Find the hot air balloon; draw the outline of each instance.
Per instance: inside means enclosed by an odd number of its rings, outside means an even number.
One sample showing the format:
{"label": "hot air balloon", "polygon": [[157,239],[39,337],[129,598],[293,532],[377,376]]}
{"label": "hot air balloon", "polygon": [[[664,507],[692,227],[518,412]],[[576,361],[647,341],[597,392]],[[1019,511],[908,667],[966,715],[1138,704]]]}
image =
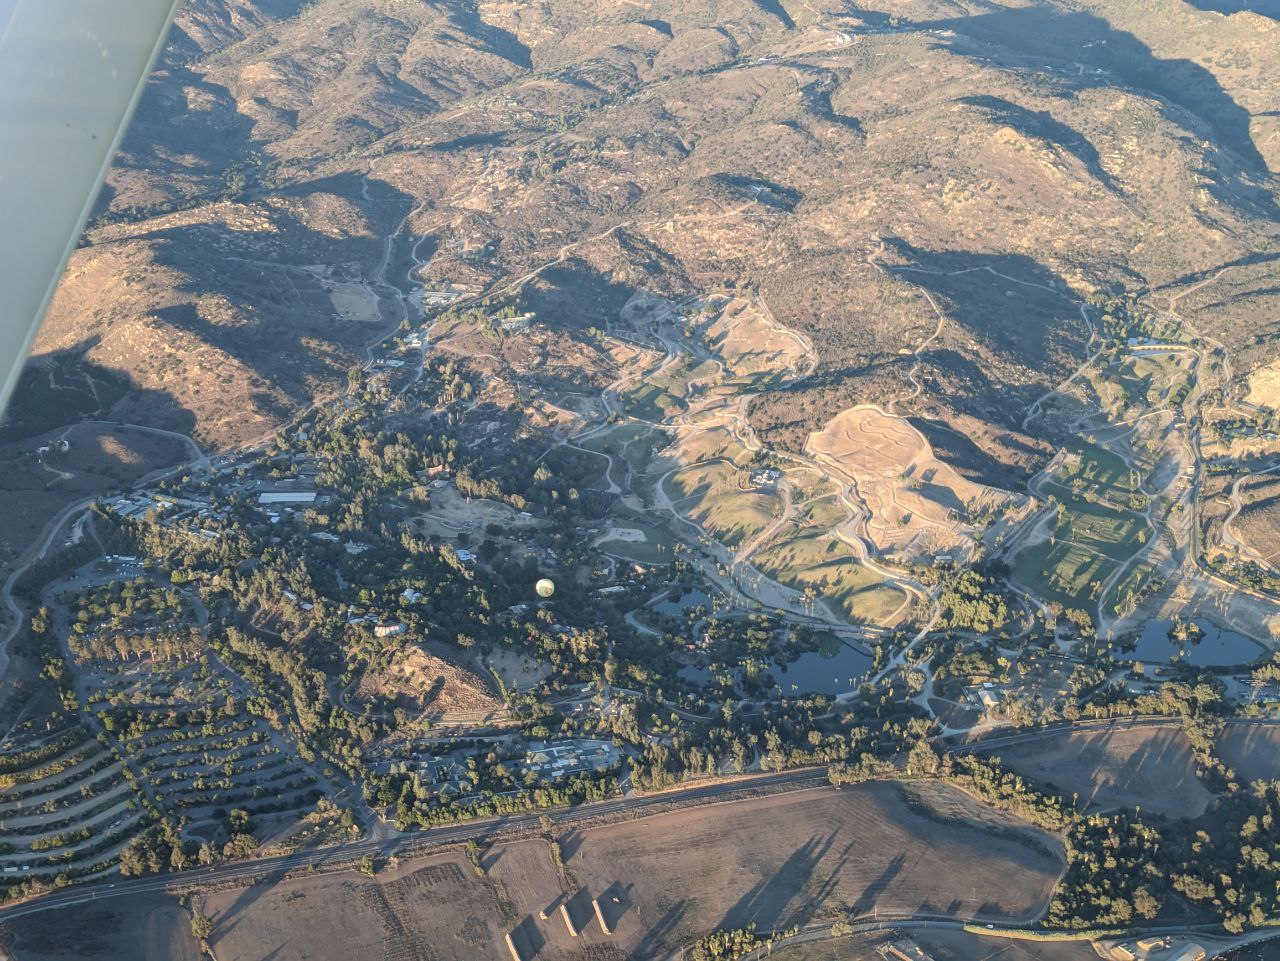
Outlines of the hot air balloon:
{"label": "hot air balloon", "polygon": [[553,581],[548,578],[543,578],[538,580],[535,586],[536,593],[543,598],[549,598],[554,594],[555,588]]}

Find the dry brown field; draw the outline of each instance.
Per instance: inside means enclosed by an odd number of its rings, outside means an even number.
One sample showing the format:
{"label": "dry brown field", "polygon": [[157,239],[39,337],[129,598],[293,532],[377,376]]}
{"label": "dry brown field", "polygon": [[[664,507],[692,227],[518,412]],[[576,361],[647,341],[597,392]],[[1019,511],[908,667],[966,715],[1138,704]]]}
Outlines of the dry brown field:
{"label": "dry brown field", "polygon": [[198,944],[191,935],[190,916],[171,895],[153,894],[97,904],[81,905],[37,914],[7,923],[0,930],[0,957],[5,947],[15,961],[200,961],[202,956]]}
{"label": "dry brown field", "polygon": [[1068,795],[1078,794],[1081,802],[1103,809],[1139,805],[1143,810],[1173,816],[1195,817],[1203,812],[1211,796],[1196,778],[1190,743],[1181,731],[1170,728],[1116,728],[1103,731],[1077,732],[1002,749],[998,753],[1005,765],[1039,784],[1052,787]]}
{"label": "dry brown field", "polygon": [[[930,788],[930,804],[908,803],[898,784],[878,783],[839,790],[824,788],[684,809],[631,821],[588,827],[561,835],[566,868],[556,871],[546,842],[540,839],[499,844],[485,852],[486,877],[478,877],[461,853],[451,853],[405,863],[369,879],[351,872],[295,879],[211,895],[204,908],[217,923],[212,942],[218,961],[300,958],[471,961],[508,958],[502,937],[513,931],[524,957],[542,960],[656,958],[714,928],[756,923],[763,930],[873,910],[1012,920],[1028,920],[1040,912],[1062,867],[1056,839],[987,808],[950,787]],[[599,897],[614,934],[606,936],[595,919],[590,899]],[[571,938],[557,910],[563,898],[582,934]]]}
{"label": "dry brown field", "polygon": [[1263,779],[1270,780],[1280,777],[1280,728],[1264,725],[1234,725],[1228,727],[1217,741],[1216,748],[1219,757],[1245,782]]}
{"label": "dry brown field", "polygon": [[[956,931],[912,931],[903,933],[927,952],[936,961],[1049,961],[1096,961],[1097,955],[1087,943],[1041,943],[982,936]],[[858,937],[795,947],[774,952],[775,961],[884,961],[876,949],[894,939],[890,935]]]}
{"label": "dry brown field", "polygon": [[806,449],[823,465],[855,484],[857,492],[872,513],[867,529],[879,548],[919,559],[938,553],[964,553],[971,544],[971,526],[964,521],[970,513],[997,508],[1009,500],[1009,494],[968,481],[952,467],[938,459],[923,434],[904,419],[890,415],[871,407],[856,407],[844,411],[808,438]]}
{"label": "dry brown field", "polygon": [[1262,476],[1246,481],[1240,485],[1242,509],[1231,525],[1232,531],[1247,547],[1273,566],[1280,557],[1280,482],[1274,475]]}
{"label": "dry brown field", "polygon": [[70,447],[66,452],[51,450],[42,463],[35,456],[37,447],[54,444],[64,434],[61,430],[0,447],[0,502],[6,508],[0,512],[0,569],[11,569],[9,565],[34,543],[42,529],[58,512],[75,501],[116,490],[154,470],[175,464],[190,456],[189,448],[179,439],[128,428],[118,428],[86,423],[64,431]]}

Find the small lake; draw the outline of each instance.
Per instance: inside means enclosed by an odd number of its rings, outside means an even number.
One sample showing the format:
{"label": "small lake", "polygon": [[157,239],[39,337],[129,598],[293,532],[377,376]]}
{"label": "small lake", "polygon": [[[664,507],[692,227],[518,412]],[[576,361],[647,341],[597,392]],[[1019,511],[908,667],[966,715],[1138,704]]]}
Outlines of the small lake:
{"label": "small lake", "polygon": [[677,617],[682,615],[684,611],[703,606],[710,609],[711,597],[705,593],[697,590],[693,590],[674,600],[668,597],[653,605],[653,610],[663,614]]}
{"label": "small lake", "polygon": [[[872,663],[872,657],[847,644],[842,643],[819,651],[801,654],[793,663],[785,665],[770,662],[767,670],[777,683],[777,691],[786,696],[816,693],[835,695],[855,691]],[[709,668],[686,666],[678,672],[679,677],[699,686],[712,682],[712,672]]]}
{"label": "small lake", "polygon": [[1196,667],[1232,666],[1252,662],[1266,651],[1261,645],[1241,633],[1223,629],[1205,619],[1194,622],[1204,635],[1197,641],[1189,640],[1184,645],[1167,637],[1173,622],[1166,620],[1146,622],[1133,655],[1135,659],[1152,664],[1168,664],[1175,655],[1182,653],[1181,661]]}
{"label": "small lake", "polygon": [[841,644],[837,649],[802,654],[796,661],[784,666],[774,664],[770,665],[770,673],[777,682],[779,690],[786,696],[808,693],[820,693],[834,695],[846,693],[857,689],[862,677],[870,668],[872,657],[846,644]]}

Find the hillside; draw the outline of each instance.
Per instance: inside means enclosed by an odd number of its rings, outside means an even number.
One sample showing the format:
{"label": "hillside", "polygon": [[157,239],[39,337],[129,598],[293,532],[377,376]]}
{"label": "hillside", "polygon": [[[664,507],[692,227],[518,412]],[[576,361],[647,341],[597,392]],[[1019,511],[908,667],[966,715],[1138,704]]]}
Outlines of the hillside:
{"label": "hillside", "polygon": [[[543,320],[569,327],[604,326],[638,289],[681,296],[749,286],[779,321],[811,338],[820,362],[811,376],[752,402],[751,420],[764,439],[794,449],[840,410],[864,401],[896,405],[969,475],[1009,485],[1051,449],[1019,431],[1025,409],[1084,359],[1089,334],[1078,301],[1100,290],[1176,290],[1235,263],[1230,302],[1186,301],[1198,326],[1224,331],[1256,367],[1276,359],[1270,332],[1280,157],[1280,23],[1262,12],[1224,13],[1176,0],[971,5],[941,2],[676,2],[618,5],[582,0],[422,4],[400,0],[193,0],[183,12],[36,350],[71,355],[129,379],[148,404],[122,402],[121,416],[186,428],[214,448],[251,440],[337,386],[366,343],[400,320],[416,240],[427,278],[522,293]],[[335,306],[330,281],[365,285],[380,302],[358,319]]]}

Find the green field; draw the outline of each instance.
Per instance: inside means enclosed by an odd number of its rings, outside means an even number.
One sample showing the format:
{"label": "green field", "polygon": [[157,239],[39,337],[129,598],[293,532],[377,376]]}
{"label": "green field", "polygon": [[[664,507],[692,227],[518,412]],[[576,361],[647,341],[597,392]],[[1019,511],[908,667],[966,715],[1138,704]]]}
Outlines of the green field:
{"label": "green field", "polygon": [[646,536],[644,541],[625,540],[601,540],[598,549],[602,553],[626,560],[634,560],[638,564],[670,564],[672,559],[672,545],[675,541],[668,530],[642,521],[626,520],[619,518],[613,518],[617,526],[640,532]]}
{"label": "green field", "polygon": [[1144,562],[1135,562],[1103,600],[1107,603],[1108,613],[1114,616],[1124,616],[1131,612],[1120,602],[1128,596],[1140,597],[1143,591],[1148,588],[1155,576],[1155,568]]}
{"label": "green field", "polygon": [[687,409],[692,384],[705,380],[715,372],[715,367],[709,362],[700,362],[691,368],[689,364],[695,358],[682,358],[663,373],[647,377],[619,395],[620,404],[628,415],[643,420],[656,423],[672,419]]}
{"label": "green field", "polygon": [[687,408],[684,398],[668,391],[655,382],[644,382],[619,396],[619,404],[628,416],[655,423],[659,423],[676,417]]}
{"label": "green field", "polygon": [[[622,489],[630,487],[641,494],[639,480],[653,459],[653,452],[667,446],[670,438],[663,431],[641,424],[623,423],[580,442],[576,445],[584,449],[610,455],[615,459],[613,481]],[[624,465],[629,469],[629,477],[620,476]]]}
{"label": "green field", "polygon": [[1055,523],[1052,539],[1023,550],[1017,557],[1014,572],[1019,582],[1044,598],[1058,601],[1069,607],[1092,609],[1098,600],[1096,589],[1122,563],[1140,550],[1148,530],[1142,517],[1138,514],[1083,500],[1064,487],[1052,483],[1045,488],[1060,498],[1062,506]]}
{"label": "green field", "polygon": [[806,527],[797,535],[767,545],[753,556],[752,564],[772,579],[798,590],[813,586],[819,597],[833,602],[833,609],[842,611],[854,622],[887,625],[907,598],[902,590],[886,583],[880,576],[860,563],[849,546],[821,530]]}
{"label": "green field", "polygon": [[1108,558],[1071,544],[1045,542],[1022,551],[1018,556],[1014,571],[1017,580],[1042,599],[1058,601],[1066,607],[1092,610],[1097,600],[1091,595],[1094,588],[1114,572],[1117,564]]}
{"label": "green field", "polygon": [[1138,491],[1141,479],[1138,473],[1130,469],[1120,457],[1100,447],[1077,439],[1066,445],[1070,460],[1054,479],[1055,483],[1074,488],[1079,483],[1081,492],[1090,491],[1099,499],[1112,499],[1115,504],[1123,505],[1131,495]]}
{"label": "green field", "polygon": [[727,547],[735,548],[767,528],[779,514],[781,508],[779,498],[773,494],[741,489],[740,484],[745,478],[742,470],[727,461],[716,461],[691,466],[676,472],[664,481],[666,493],[679,510]]}

